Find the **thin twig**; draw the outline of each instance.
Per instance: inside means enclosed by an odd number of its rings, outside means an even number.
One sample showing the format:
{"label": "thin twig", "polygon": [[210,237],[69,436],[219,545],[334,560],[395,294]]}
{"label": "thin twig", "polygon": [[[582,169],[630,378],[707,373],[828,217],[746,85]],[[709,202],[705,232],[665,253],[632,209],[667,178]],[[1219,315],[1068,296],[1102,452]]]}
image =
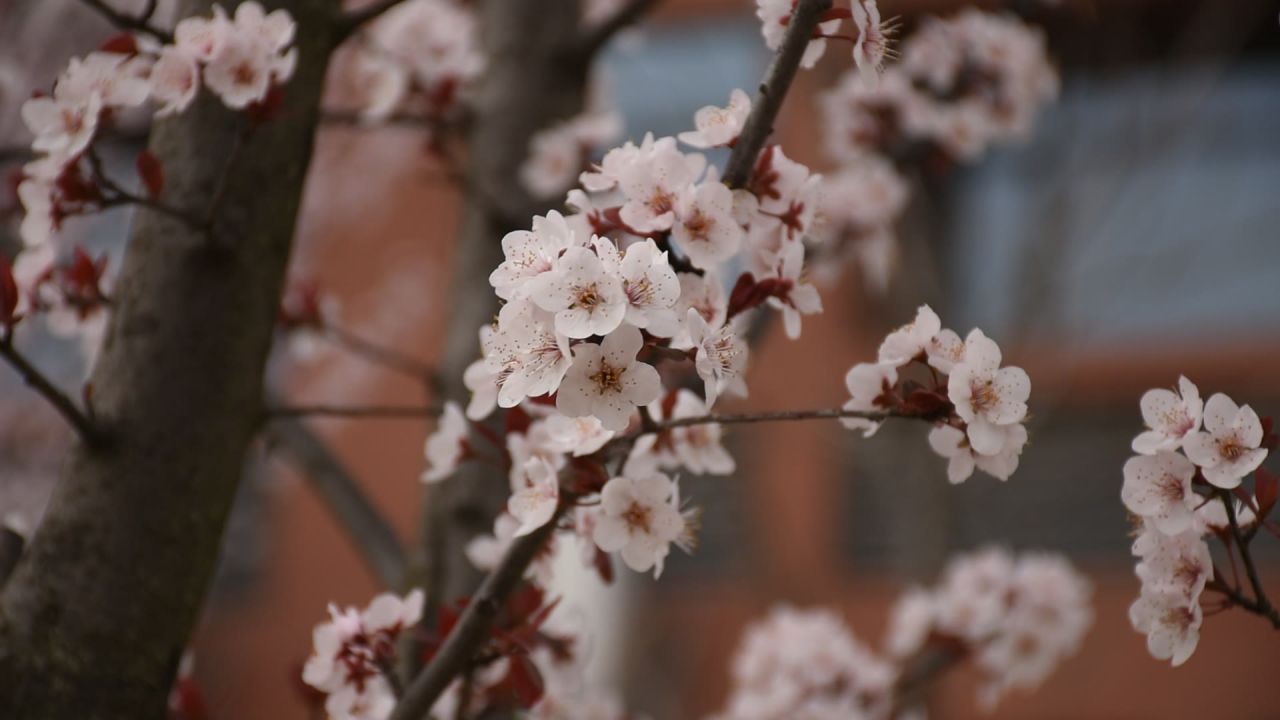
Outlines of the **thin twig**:
{"label": "thin twig", "polygon": [[0,340],[0,355],[19,373],[26,385],[45,398],[72,426],[87,445],[96,445],[103,439],[101,431],[89,417],[64,393],[17,350],[13,345],[11,333],[6,333]]}
{"label": "thin twig", "polygon": [[477,650],[487,638],[490,629],[512,592],[517,588],[530,564],[544,548],[555,529],[560,515],[572,506],[572,498],[562,496],[561,504],[551,520],[531,533],[516,539],[498,564],[483,582],[432,660],[414,679],[391,715],[389,720],[422,720],[443,692],[455,678],[466,670],[471,663]]}
{"label": "thin twig", "polygon": [[296,405],[266,408],[265,414],[269,419],[311,417],[366,418],[393,418],[416,419],[435,417],[440,414],[442,408],[431,406],[380,405],[357,406],[325,405]]}
{"label": "thin twig", "polygon": [[356,548],[380,582],[387,588],[399,588],[405,572],[406,562],[404,551],[397,536],[383,516],[373,505],[349,471],[326,444],[304,424],[296,419],[283,419],[268,426],[266,435],[290,456],[340,525],[353,540]]}
{"label": "thin twig", "polygon": [[575,48],[578,59],[589,61],[618,33],[636,23],[656,5],[659,0],[629,0],[611,16],[588,28]]}
{"label": "thin twig", "polygon": [[176,219],[196,230],[202,230],[203,222],[183,210],[170,206],[156,199],[135,194],[119,184],[107,175],[104,162],[91,146],[86,155],[95,180],[100,187],[111,194],[103,199],[100,204],[103,209],[125,205],[134,205],[147,208]]}
{"label": "thin twig", "polygon": [[[1224,505],[1235,546],[1238,548],[1254,597],[1253,603],[1244,604],[1230,593],[1225,593],[1244,608],[1268,619],[1276,629],[1280,629],[1280,612],[1274,607],[1266,594],[1261,582],[1248,544],[1238,522],[1231,493],[1227,490],[1217,489],[1215,493]],[[1238,597],[1243,593],[1236,593]]]}
{"label": "thin twig", "polygon": [[150,23],[150,17],[154,10],[154,3],[149,4],[142,16],[133,16],[122,12],[112,7],[103,0],[81,0],[84,4],[97,12],[118,28],[122,30],[138,32],[148,35],[164,44],[173,43],[173,37],[171,33],[156,27]]}
{"label": "thin twig", "polygon": [[799,0],[794,8],[785,37],[759,89],[751,110],[726,164],[722,180],[731,188],[743,188],[750,179],[757,157],[773,129],[775,121],[809,43],[823,13],[831,8],[833,0]]}
{"label": "thin twig", "polygon": [[642,430],[640,434],[652,434],[675,428],[709,424],[727,425],[787,421],[799,421],[825,419],[861,419],[875,421],[882,421],[890,417],[906,417],[898,413],[857,411],[834,408],[828,409],[789,411],[775,411],[749,414],[721,415],[710,414],[700,416],[677,418],[655,422],[650,428]]}
{"label": "thin twig", "polygon": [[325,336],[338,345],[374,364],[388,368],[414,378],[429,386],[434,385],[436,381],[436,370],[428,364],[397,350],[380,345],[335,325],[325,324]]}
{"label": "thin twig", "polygon": [[405,0],[379,0],[341,15],[337,20],[333,37],[335,46],[340,44],[357,32],[360,28],[376,19]]}

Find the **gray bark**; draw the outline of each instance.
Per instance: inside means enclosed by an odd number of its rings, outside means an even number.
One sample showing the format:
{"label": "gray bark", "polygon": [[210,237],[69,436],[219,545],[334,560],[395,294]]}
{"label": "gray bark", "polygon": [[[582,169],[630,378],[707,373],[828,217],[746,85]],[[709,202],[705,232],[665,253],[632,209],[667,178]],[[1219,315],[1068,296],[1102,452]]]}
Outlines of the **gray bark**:
{"label": "gray bark", "polygon": [[[493,319],[499,305],[487,278],[503,258],[500,241],[508,231],[528,228],[532,217],[559,203],[531,197],[518,181],[518,172],[534,132],[582,111],[591,56],[581,50],[578,0],[485,0],[480,5],[484,49],[489,65],[473,102],[473,120],[466,137],[469,187],[452,273],[451,318],[438,373],[446,381],[445,397],[465,404],[469,395],[461,381],[464,369],[479,356],[478,329]],[[510,491],[505,474],[481,463],[468,463],[454,477],[428,490],[423,515],[424,580],[433,607],[472,593],[482,578],[462,554],[469,539],[489,532]]]}
{"label": "gray bark", "polygon": [[[5,718],[161,718],[174,671],[197,617],[217,559],[222,534],[261,403],[262,376],[312,144],[337,0],[277,0],[266,5],[287,8],[298,21],[298,71],[285,88],[285,102],[277,119],[256,129],[235,153],[245,118],[205,93],[188,112],[156,124],[149,145],[167,171],[163,202],[202,215],[224,185],[210,242],[205,233],[171,217],[146,210],[137,213],[116,287],[113,312],[102,351],[90,379],[96,416],[109,441],[101,446],[78,446],[71,452],[44,520],[0,596],[0,711]],[[185,1],[180,15],[209,14],[209,1]]]}

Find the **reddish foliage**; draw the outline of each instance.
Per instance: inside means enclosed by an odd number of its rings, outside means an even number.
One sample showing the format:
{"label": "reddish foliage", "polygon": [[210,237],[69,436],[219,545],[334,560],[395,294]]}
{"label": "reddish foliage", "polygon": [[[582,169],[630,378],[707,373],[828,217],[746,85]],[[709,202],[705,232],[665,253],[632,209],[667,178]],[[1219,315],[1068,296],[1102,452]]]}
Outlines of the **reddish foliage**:
{"label": "reddish foliage", "polygon": [[0,255],[0,324],[4,325],[6,329],[11,329],[19,319],[15,314],[20,295],[12,273],[12,268],[8,260]]}
{"label": "reddish foliage", "polygon": [[135,163],[138,174],[147,192],[148,196],[154,199],[159,197],[163,190],[165,179],[163,167],[159,159],[149,150],[144,150],[137,155]]}
{"label": "reddish foliage", "polygon": [[135,55],[138,51],[138,46],[135,38],[131,33],[123,32],[112,36],[105,41],[99,48],[101,52],[129,55]]}

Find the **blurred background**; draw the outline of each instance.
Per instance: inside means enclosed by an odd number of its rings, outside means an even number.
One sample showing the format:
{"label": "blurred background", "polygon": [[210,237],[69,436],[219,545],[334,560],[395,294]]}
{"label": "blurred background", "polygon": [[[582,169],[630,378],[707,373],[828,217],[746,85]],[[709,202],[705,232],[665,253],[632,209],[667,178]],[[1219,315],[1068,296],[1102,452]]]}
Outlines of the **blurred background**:
{"label": "blurred background", "polygon": [[[950,554],[992,543],[1065,552],[1094,582],[1096,622],[1082,649],[1034,694],[1012,694],[994,717],[1280,717],[1280,703],[1266,690],[1280,660],[1280,640],[1260,618],[1234,611],[1208,618],[1197,654],[1178,670],[1151,659],[1125,613],[1137,590],[1119,487],[1130,440],[1142,424],[1136,401],[1143,391],[1189,376],[1206,396],[1222,390],[1266,415],[1280,412],[1280,3],[1270,0],[1061,0],[1016,3],[1019,13],[1044,28],[1062,79],[1061,97],[1044,111],[1026,145],[995,148],[976,164],[918,168],[887,293],[869,293],[855,272],[823,289],[824,315],[806,319],[803,338],[789,343],[775,324],[752,358],[751,396],[733,411],[833,406],[844,399],[843,373],[926,301],[960,333],[979,325],[1033,378],[1031,443],[1007,484],[978,474],[960,487],[946,483],[945,462],[928,451],[920,427],[891,425],[869,440],[824,424],[745,426],[728,436],[739,471],[729,478],[683,477],[684,493],[705,509],[700,545],[694,556],[673,555],[660,582],[624,572],[610,589],[587,577],[565,581],[569,612],[596,632],[590,671],[654,718],[700,717],[718,708],[728,685],[728,659],[745,624],[779,602],[840,607],[861,639],[878,645],[892,598],[912,584],[931,583]],[[445,298],[460,200],[413,128],[324,128],[307,191],[294,274],[315,279],[339,299],[343,324],[430,363],[451,315]],[[196,675],[217,718],[302,718],[307,716],[295,679],[328,602],[362,605],[380,590],[305,483],[262,445],[255,450],[226,542],[223,566],[195,644]],[[645,26],[614,43],[601,77],[632,138],[687,130],[697,107],[722,103],[732,87],[753,88],[769,58],[748,0],[667,0]],[[0,161],[8,174],[28,138],[17,115],[21,101],[51,81],[69,56],[92,49],[112,31],[82,7],[66,0],[0,0]],[[426,420],[315,420],[406,541],[415,537]],[[0,515],[31,528],[38,519],[66,439],[57,418],[0,369]],[[416,384],[341,353],[323,353],[302,364],[281,356],[269,380],[299,402],[371,404],[419,397]],[[839,47],[799,80],[778,131],[788,155],[819,170],[831,165],[822,148],[816,97],[848,68],[848,55]],[[929,707],[933,718],[979,717],[974,678],[962,670],[947,676]],[[51,334],[37,341],[39,359],[70,387],[83,376],[82,355]],[[882,0],[881,11],[911,27],[923,16],[1000,3]],[[128,216],[114,212],[75,227],[92,248],[117,255]],[[1280,554],[1266,537],[1257,545],[1264,582],[1280,595]],[[6,224],[0,238],[14,243],[17,226]]]}

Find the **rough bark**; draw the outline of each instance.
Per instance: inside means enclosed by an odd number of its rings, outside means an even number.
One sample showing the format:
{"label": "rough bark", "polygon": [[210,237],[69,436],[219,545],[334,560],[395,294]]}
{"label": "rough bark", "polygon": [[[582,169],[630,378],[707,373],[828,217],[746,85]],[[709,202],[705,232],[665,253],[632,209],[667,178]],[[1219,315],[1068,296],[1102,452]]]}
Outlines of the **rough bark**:
{"label": "rough bark", "polygon": [[[559,203],[531,197],[518,181],[518,168],[526,156],[529,140],[536,131],[582,111],[590,56],[580,49],[578,0],[486,0],[480,4],[484,46],[489,65],[475,97],[473,122],[466,133],[468,192],[452,273],[451,318],[438,375],[446,381],[445,397],[465,404],[469,394],[461,382],[464,369],[479,356],[478,329],[492,320],[499,306],[486,278],[502,260],[501,239],[509,231],[528,227],[533,215]],[[424,580],[433,606],[472,593],[482,578],[462,554],[467,542],[478,534],[488,533],[509,492],[506,474],[479,463],[469,463],[453,478],[428,490],[423,516]]]}
{"label": "rough bark", "polygon": [[[266,5],[287,8],[299,22],[297,75],[287,84],[280,115],[241,141],[245,118],[204,94],[189,111],[155,125],[149,146],[167,170],[163,202],[198,214],[208,211],[212,197],[220,198],[210,239],[205,232],[166,215],[144,210],[137,212],[116,286],[114,310],[101,353],[90,379],[96,418],[110,439],[100,447],[78,446],[71,452],[46,515],[0,597],[0,716],[11,718],[162,718],[170,683],[193,626],[216,563],[224,526],[261,404],[263,371],[311,149],[337,0],[279,0]],[[209,14],[209,1],[187,0],[180,15]]]}

